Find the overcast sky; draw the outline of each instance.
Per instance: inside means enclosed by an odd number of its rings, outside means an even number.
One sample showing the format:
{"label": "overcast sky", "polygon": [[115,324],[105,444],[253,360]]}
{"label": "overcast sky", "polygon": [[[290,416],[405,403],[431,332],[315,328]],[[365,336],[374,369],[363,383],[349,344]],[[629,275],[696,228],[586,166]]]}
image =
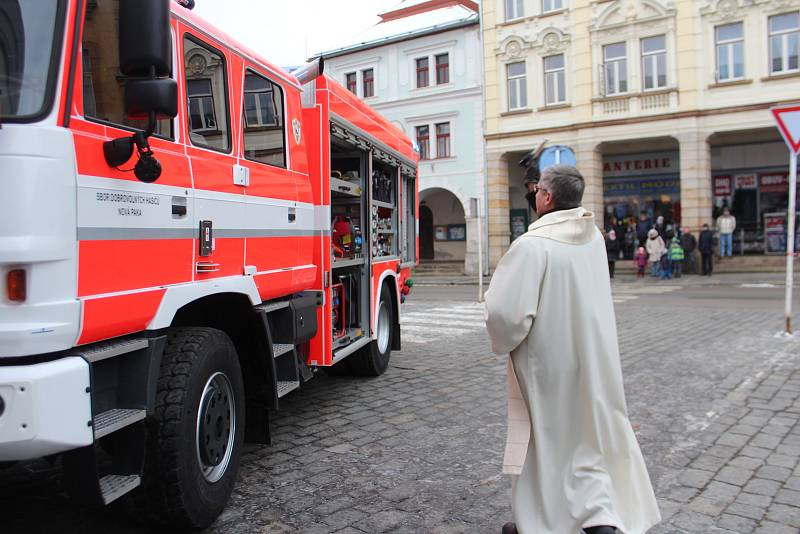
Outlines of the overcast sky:
{"label": "overcast sky", "polygon": [[376,15],[399,3],[399,0],[255,0],[196,0],[195,12],[274,63],[283,66],[301,65],[309,55],[351,42],[349,37],[360,33],[380,20]]}

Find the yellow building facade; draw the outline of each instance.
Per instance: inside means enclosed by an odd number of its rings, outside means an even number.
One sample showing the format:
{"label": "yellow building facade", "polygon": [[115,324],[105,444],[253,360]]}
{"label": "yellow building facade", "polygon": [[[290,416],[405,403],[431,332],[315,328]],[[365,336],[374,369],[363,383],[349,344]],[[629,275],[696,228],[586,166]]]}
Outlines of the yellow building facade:
{"label": "yellow building facade", "polygon": [[523,195],[521,157],[543,141],[571,147],[587,182],[584,204],[607,226],[661,217],[696,234],[703,223],[711,224],[722,207],[731,207],[739,222],[734,241],[735,251],[750,253],[768,252],[765,220],[788,205],[788,152],[775,128],[769,107],[800,100],[800,0],[483,0],[482,7],[485,66],[486,143],[488,167],[488,211],[489,255],[492,268],[532,217]]}

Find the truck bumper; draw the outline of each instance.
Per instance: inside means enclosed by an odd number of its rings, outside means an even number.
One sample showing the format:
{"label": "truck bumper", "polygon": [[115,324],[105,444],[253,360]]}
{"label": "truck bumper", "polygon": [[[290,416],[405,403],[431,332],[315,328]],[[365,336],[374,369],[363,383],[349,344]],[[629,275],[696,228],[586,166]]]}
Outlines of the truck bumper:
{"label": "truck bumper", "polygon": [[55,361],[30,365],[6,366],[0,367],[0,455],[0,461],[28,460],[93,444],[90,379],[90,365],[81,357],[66,357]]}

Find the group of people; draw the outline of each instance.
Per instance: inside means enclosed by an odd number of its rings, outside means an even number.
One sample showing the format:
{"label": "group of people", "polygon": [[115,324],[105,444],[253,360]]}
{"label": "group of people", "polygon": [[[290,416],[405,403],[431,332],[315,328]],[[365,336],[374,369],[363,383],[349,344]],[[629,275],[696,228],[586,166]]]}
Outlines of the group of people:
{"label": "group of people", "polygon": [[[610,277],[614,277],[616,262],[621,258],[633,261],[637,269],[637,277],[644,278],[649,263],[651,276],[663,279],[679,278],[684,274],[697,274],[696,249],[701,257],[701,275],[711,276],[713,269],[714,235],[708,224],[704,224],[698,239],[688,230],[676,225],[666,224],[663,216],[658,216],[654,224],[650,224],[650,218],[643,212],[635,227],[627,223],[623,240],[619,239],[617,222],[611,217],[606,229],[606,247]],[[719,235],[720,257],[732,256],[732,234],[736,227],[736,220],[728,208],[724,208],[723,215],[717,219],[716,228]]]}

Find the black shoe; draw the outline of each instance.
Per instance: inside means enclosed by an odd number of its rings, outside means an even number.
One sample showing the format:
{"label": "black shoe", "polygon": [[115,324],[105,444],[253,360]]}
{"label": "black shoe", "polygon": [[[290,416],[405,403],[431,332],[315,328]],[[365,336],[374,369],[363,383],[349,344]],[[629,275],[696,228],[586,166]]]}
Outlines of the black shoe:
{"label": "black shoe", "polygon": [[511,522],[507,522],[509,523],[504,524],[502,528],[502,534],[518,534],[518,532],[515,523]]}
{"label": "black shoe", "polygon": [[617,528],[610,526],[596,526],[594,527],[590,527],[583,530],[587,534],[618,534]]}

